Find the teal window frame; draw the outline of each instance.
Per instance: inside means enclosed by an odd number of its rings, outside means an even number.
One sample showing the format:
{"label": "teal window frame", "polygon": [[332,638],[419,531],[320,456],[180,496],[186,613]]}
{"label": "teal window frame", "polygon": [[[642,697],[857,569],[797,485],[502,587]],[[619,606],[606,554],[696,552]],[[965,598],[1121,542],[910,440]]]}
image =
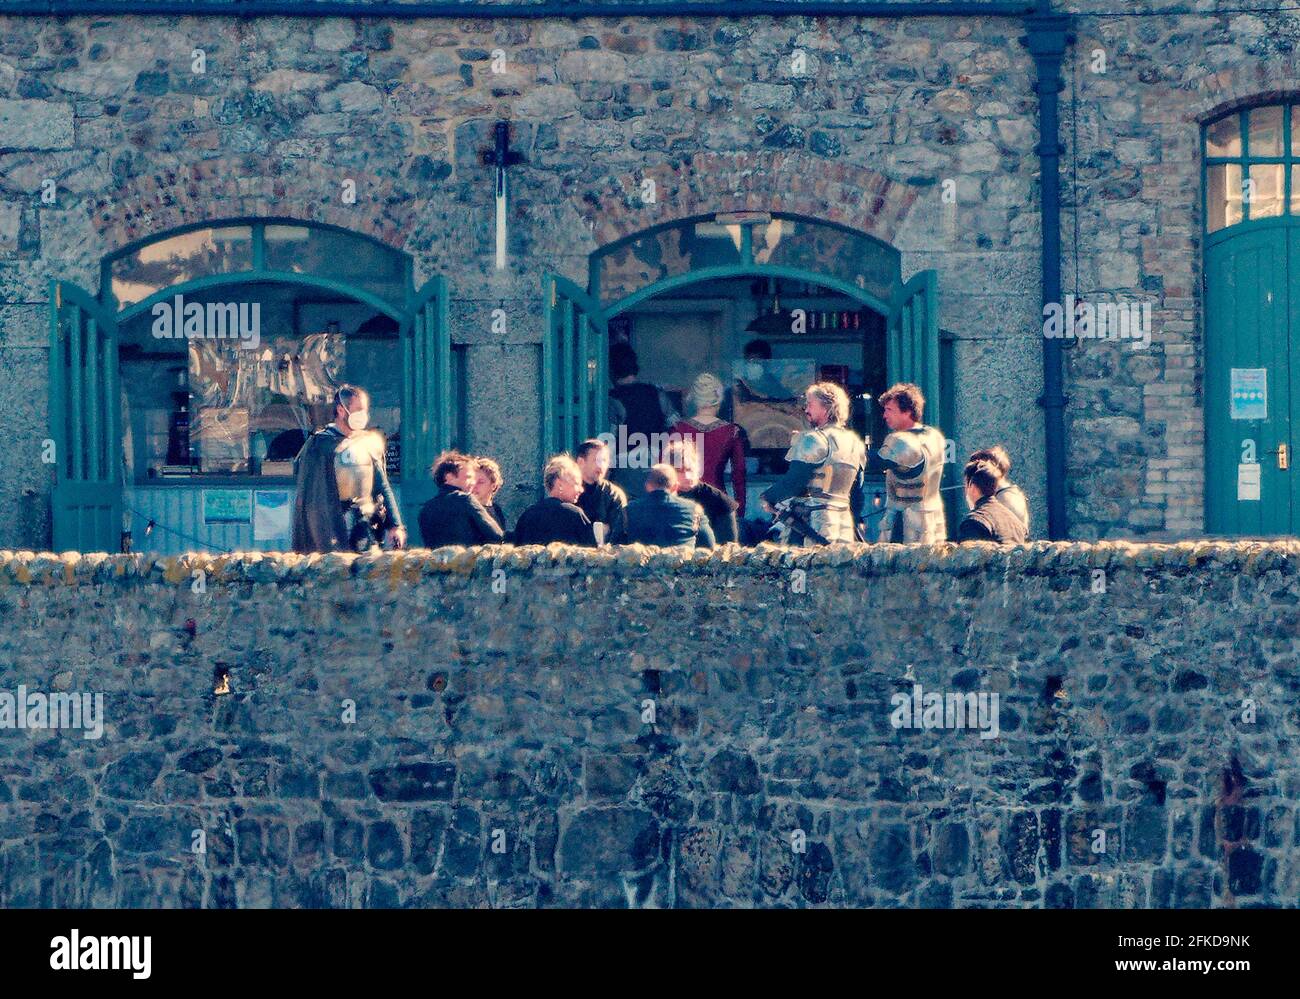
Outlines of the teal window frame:
{"label": "teal window frame", "polygon": [[[1279,222],[1286,219],[1300,217],[1291,213],[1293,168],[1300,166],[1300,156],[1293,153],[1292,136],[1292,121],[1293,109],[1300,108],[1300,99],[1279,102],[1273,101],[1237,109],[1203,124],[1201,132],[1202,174],[1202,233],[1212,238],[1252,222]],[[1253,202],[1243,200],[1241,220],[1214,230],[1209,229],[1209,172],[1212,167],[1234,165],[1240,166],[1243,183],[1249,179],[1251,165],[1283,165],[1282,214],[1252,219],[1250,211]],[[1249,142],[1250,118],[1252,114],[1281,107],[1282,115],[1282,156],[1256,156],[1251,154]],[[1238,156],[1210,156],[1208,148],[1209,130],[1224,121],[1236,117],[1242,153]]]}
{"label": "teal window frame", "polygon": [[[280,216],[256,216],[199,221],[136,240],[104,257],[101,262],[98,300],[105,307],[119,315],[119,321],[124,321],[151,308],[153,304],[176,293],[199,288],[264,281],[307,285],[360,300],[400,322],[415,300],[414,263],[409,255],[367,235],[335,225]],[[113,265],[143,248],[163,242],[185,233],[208,229],[242,228],[251,228],[253,267],[237,271],[217,271],[165,288],[141,301],[122,308],[113,293]],[[265,233],[267,226],[291,226],[332,232],[377,246],[393,256],[401,265],[402,301],[390,300],[341,280],[299,272],[265,267]]]}

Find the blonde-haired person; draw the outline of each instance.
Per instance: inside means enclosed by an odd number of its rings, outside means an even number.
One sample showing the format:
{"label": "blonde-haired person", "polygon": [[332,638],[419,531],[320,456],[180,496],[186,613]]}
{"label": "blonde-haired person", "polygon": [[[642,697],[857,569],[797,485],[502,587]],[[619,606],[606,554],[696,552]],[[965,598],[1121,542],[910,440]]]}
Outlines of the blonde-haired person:
{"label": "blonde-haired person", "polygon": [[736,424],[719,418],[719,412],[724,400],[725,390],[721,381],[708,371],[695,377],[685,401],[691,416],[672,425],[671,434],[694,441],[700,460],[699,480],[718,491],[726,494],[725,478],[729,470],[732,496],[735,500],[738,518],[744,519],[746,490],[745,439],[743,430]]}
{"label": "blonde-haired person", "polygon": [[475,456],[474,461],[476,472],[475,483],[472,493],[479,501],[498,524],[505,533],[509,530],[504,512],[495,499],[503,484],[503,477],[499,464],[490,457]]}
{"label": "blonde-haired person", "polygon": [[544,467],[542,478],[546,497],[524,511],[514,529],[514,543],[518,545],[545,544],[558,542],[594,548],[597,543],[591,521],[576,504],[583,488],[581,473],[574,459],[566,453],[550,458]]}
{"label": "blonde-haired person", "polygon": [[805,546],[858,540],[866,451],[863,440],[846,426],[851,414],[850,401],[843,387],[831,382],[818,382],[806,388],[804,412],[810,429],[796,435],[785,457],[790,466],[782,479],[763,493],[764,510],[775,513],[781,542]]}

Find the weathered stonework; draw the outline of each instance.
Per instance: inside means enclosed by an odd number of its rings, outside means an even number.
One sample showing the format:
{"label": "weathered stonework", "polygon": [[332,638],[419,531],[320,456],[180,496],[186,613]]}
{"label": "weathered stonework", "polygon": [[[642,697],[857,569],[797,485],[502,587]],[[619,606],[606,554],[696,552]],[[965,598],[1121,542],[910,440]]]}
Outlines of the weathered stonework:
{"label": "weathered stonework", "polygon": [[[1036,544],[1025,548],[857,546],[821,551],[728,548],[689,556],[639,547],[597,552],[566,548],[443,549],[371,556],[251,556],[177,559],[0,552],[0,691],[103,692],[104,736],[0,729],[0,905],[9,906],[1294,906],[1300,903],[1295,700],[1300,688],[1297,543],[1202,544]],[[917,683],[932,691],[998,692],[1000,733],[894,729],[890,697]],[[228,672],[230,693],[213,694],[216,672]]]}
{"label": "weathered stonework", "polygon": [[[541,275],[552,270],[583,282],[588,255],[611,239],[696,213],[753,208],[793,212],[844,223],[885,238],[902,251],[904,275],[938,269],[942,327],[956,339],[957,451],[1004,441],[1042,526],[1045,482],[1041,410],[1037,97],[1021,19],[1003,16],[898,18],[723,18],[692,15],[687,0],[680,18],[430,20],[138,17],[0,19],[0,373],[23,407],[19,446],[0,455],[0,507],[24,511],[0,525],[0,543],[21,547],[48,544],[48,476],[36,458],[45,430],[45,302],[51,277],[96,288],[100,258],[130,241],[201,220],[272,214],[327,222],[374,236],[411,254],[418,279],[445,273],[453,293],[452,332],[474,373],[493,372],[468,402],[469,447],[495,450],[511,483],[533,489],[540,453],[536,424]],[[1062,95],[1063,291],[1089,298],[1152,301],[1156,336],[1148,351],[1088,341],[1067,352],[1068,502],[1073,537],[1174,539],[1202,533],[1205,490],[1199,128],[1230,108],[1300,92],[1300,17],[1292,12],[1186,12],[1182,0],[1144,2],[1145,16],[1117,16],[1110,0],[1075,0],[1059,7],[1075,15]],[[497,118],[508,118],[524,162],[512,172],[510,269],[493,270],[491,181],[479,158]],[[659,181],[659,203],[643,207],[628,196],[644,177]],[[338,195],[343,178],[357,181],[359,203],[346,206]],[[787,56],[797,48],[808,55],[807,75],[792,75]],[[495,307],[509,315],[505,334],[486,332]],[[59,185],[55,206],[38,200],[46,177]],[[190,52],[204,49],[207,73],[192,73]],[[957,205],[942,205],[943,180],[956,183]],[[493,72],[494,51],[506,54],[505,72]],[[1105,72],[1093,72],[1095,52],[1105,53]]]}

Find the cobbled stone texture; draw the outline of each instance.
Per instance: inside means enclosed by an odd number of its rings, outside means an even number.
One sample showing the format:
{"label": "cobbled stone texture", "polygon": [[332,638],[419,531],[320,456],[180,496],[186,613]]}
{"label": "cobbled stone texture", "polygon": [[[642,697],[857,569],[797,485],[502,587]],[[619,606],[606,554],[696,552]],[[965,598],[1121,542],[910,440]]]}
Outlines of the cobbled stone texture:
{"label": "cobbled stone texture", "polygon": [[[1163,907],[1296,906],[1300,899],[1296,758],[1300,542],[1152,545],[1102,542],[1021,546],[846,546],[814,552],[767,546],[685,554],[654,549],[454,548],[371,555],[180,557],[0,553],[0,692],[101,692],[104,735],[0,728],[0,905],[138,907],[655,907]],[[917,684],[932,692],[998,693],[1000,732],[894,729],[890,697]],[[230,693],[213,693],[222,672]]]}

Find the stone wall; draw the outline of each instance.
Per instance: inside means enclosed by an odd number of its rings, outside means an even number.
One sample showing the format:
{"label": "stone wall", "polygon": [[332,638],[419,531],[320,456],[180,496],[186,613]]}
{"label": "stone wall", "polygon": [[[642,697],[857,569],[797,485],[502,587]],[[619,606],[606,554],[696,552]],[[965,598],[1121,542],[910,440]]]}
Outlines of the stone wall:
{"label": "stone wall", "polygon": [[[0,453],[0,507],[27,501],[31,516],[0,522],[0,546],[47,547],[48,469],[39,462],[45,435],[48,280],[67,280],[97,291],[101,257],[136,240],[200,221],[271,214],[322,221],[374,236],[412,256],[418,281],[440,272],[450,280],[452,338],[465,349],[473,387],[468,405],[469,446],[501,459],[510,488],[535,489],[540,456],[538,379],[544,273],[553,270],[585,284],[589,254],[620,237],[675,219],[741,208],[791,212],[846,224],[900,248],[905,278],[928,267],[939,270],[940,325],[956,338],[958,451],[1005,441],[1042,525],[1044,465],[1040,394],[1034,70],[1015,18],[602,18],[515,21],[126,17],[0,19],[0,376],[21,400],[15,446]],[[498,118],[512,121],[512,143],[527,159],[511,171],[510,268],[495,270],[493,179],[479,158]],[[657,203],[645,206],[633,195],[647,176],[659,182]],[[954,181],[959,203],[943,209],[944,180]],[[356,180],[357,204],[343,202],[342,180]],[[790,55],[806,52],[807,73],[792,74]],[[39,199],[46,178],[58,185],[54,205]],[[492,328],[491,312],[506,310],[505,333]],[[205,73],[194,73],[191,52],[205,52]],[[496,50],[505,54],[505,72],[492,72]]]}
{"label": "stone wall", "polygon": [[[1037,544],[1023,548],[851,546],[807,553],[769,546],[687,556],[636,547],[595,552],[564,548],[447,549],[370,556],[249,556],[175,559],[0,553],[0,693],[103,693],[103,735],[0,728],[0,906],[1294,906],[1300,902],[1296,693],[1300,692],[1297,544]],[[997,738],[972,730],[895,728],[893,697],[918,685],[926,691],[999,695]]]}

